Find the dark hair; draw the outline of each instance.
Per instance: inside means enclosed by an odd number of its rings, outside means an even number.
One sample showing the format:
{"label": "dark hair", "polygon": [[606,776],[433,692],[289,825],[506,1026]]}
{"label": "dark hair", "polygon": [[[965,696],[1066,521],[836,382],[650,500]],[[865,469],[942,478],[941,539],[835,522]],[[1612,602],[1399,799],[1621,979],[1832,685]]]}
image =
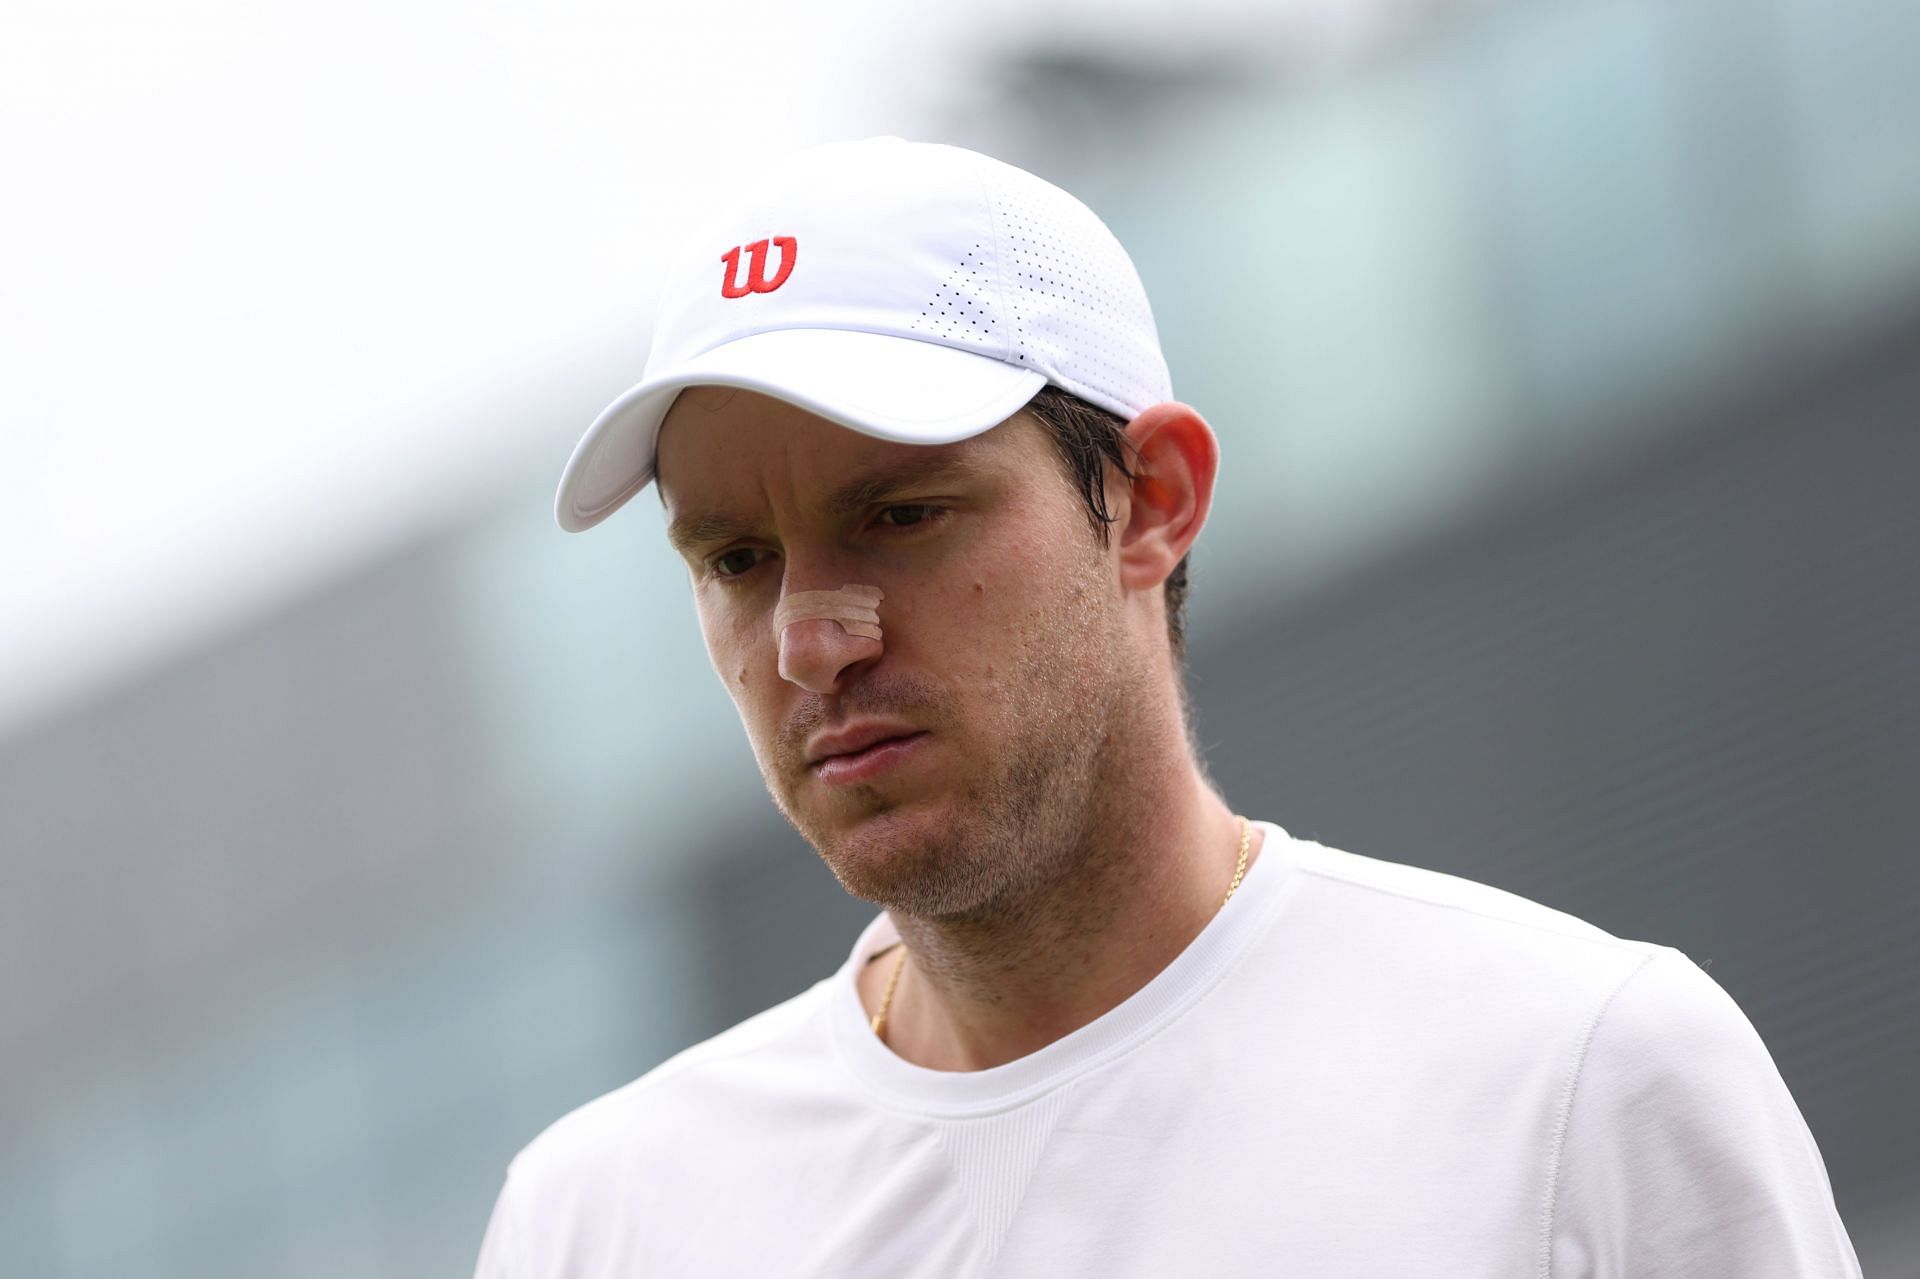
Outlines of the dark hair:
{"label": "dark hair", "polygon": [[[1126,424],[1120,417],[1053,385],[1047,385],[1024,407],[1047,430],[1065,466],[1069,479],[1084,498],[1092,526],[1104,547],[1110,541],[1110,526],[1115,518],[1108,508],[1105,493],[1106,467],[1111,464],[1127,481],[1134,478],[1135,449],[1124,433]],[[1188,585],[1188,558],[1184,556],[1164,583],[1169,642],[1176,663],[1185,657],[1185,613]]]}

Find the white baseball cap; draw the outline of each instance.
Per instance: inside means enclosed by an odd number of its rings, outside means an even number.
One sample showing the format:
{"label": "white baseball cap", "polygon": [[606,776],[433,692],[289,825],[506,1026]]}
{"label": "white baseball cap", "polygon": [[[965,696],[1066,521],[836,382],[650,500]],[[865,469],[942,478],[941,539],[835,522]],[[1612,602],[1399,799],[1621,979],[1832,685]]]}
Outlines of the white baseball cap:
{"label": "white baseball cap", "polygon": [[777,397],[856,431],[896,442],[940,445],[979,434],[1012,416],[1048,382],[1128,420],[1172,394],[1147,297],[1131,261],[1111,231],[1082,202],[1028,172],[967,149],[888,137],[810,147],[770,169],[756,196],[705,224],[679,254],[664,284],[642,380],[604,409],[575,447],[559,483],[555,515],[565,531],[581,532],[604,519],[652,481],[658,429],[680,390],[697,385],[738,387]]}

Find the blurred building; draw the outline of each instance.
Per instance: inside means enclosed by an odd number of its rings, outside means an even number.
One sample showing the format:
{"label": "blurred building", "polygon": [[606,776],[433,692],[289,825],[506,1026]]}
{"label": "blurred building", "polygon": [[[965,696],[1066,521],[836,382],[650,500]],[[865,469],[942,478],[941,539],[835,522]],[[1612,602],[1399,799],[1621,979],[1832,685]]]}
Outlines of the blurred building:
{"label": "blurred building", "polygon": [[[1238,808],[1341,848],[1477,878],[1695,957],[1753,1018],[1810,1123],[1868,1274],[1920,1273],[1920,1104],[1914,1096],[1920,801],[1920,507],[1911,496],[1920,465],[1920,11],[1859,0],[1538,1],[1440,8],[1334,47],[1136,24],[1095,46],[1045,32],[1003,45],[927,136],[978,146],[1055,179],[1099,209],[1133,252],[1154,301],[1178,393],[1217,425],[1229,467],[1196,559],[1190,666],[1210,769]],[[828,973],[867,919],[768,804],[649,502],[580,539],[553,528],[549,498],[564,456],[544,454],[457,525],[195,655],[0,742],[0,1050],[0,1233],[18,1275],[402,1276],[466,1270],[508,1157],[557,1115]]]}

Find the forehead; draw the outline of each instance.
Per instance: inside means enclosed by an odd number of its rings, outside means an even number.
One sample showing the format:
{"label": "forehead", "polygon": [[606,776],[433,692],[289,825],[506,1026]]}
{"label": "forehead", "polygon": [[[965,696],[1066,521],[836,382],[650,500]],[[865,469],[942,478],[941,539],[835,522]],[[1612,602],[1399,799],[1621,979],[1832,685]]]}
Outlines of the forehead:
{"label": "forehead", "polygon": [[663,422],[656,448],[655,482],[663,505],[675,519],[712,505],[758,505],[772,498],[811,505],[843,499],[861,487],[901,486],[942,477],[1018,471],[1030,466],[1035,451],[1048,447],[1037,425],[1024,412],[970,439],[938,445],[905,444],[865,435],[785,402],[749,391],[715,387],[694,387],[680,393]]}

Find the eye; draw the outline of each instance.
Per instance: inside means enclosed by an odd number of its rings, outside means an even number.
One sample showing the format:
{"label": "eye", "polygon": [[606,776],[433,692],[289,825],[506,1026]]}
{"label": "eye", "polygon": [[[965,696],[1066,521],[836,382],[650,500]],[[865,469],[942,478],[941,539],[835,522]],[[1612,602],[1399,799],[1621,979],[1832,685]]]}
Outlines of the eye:
{"label": "eye", "polygon": [[929,522],[938,517],[940,508],[927,504],[904,504],[885,508],[877,518],[880,522],[893,527],[909,527]]}
{"label": "eye", "polygon": [[710,565],[715,576],[725,579],[742,576],[758,564],[764,552],[756,548],[737,548],[726,552],[714,559]]}

